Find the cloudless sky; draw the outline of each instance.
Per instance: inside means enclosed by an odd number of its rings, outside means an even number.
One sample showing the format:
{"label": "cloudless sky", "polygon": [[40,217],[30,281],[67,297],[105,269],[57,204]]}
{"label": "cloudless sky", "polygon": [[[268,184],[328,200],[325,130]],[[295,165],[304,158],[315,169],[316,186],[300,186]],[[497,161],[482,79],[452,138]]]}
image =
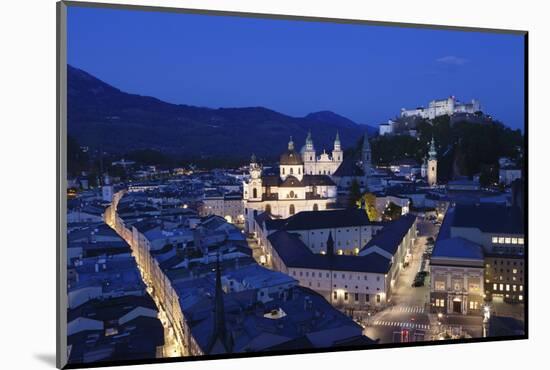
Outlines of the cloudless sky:
{"label": "cloudless sky", "polygon": [[398,115],[401,109],[427,105],[429,101],[454,95],[463,102],[478,98],[484,111],[514,128],[524,128],[524,36],[505,34],[421,29],[237,17],[69,7],[68,12],[68,63],[84,70],[123,91],[156,97],[169,102],[210,107],[232,107],[263,106],[293,116],[302,116],[315,111],[330,110],[361,123],[376,125]]}

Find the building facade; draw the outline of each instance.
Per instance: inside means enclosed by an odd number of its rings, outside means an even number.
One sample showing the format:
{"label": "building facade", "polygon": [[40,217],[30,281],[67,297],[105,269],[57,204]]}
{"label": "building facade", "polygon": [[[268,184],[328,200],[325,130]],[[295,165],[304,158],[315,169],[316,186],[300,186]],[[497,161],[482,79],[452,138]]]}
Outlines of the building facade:
{"label": "building facade", "polygon": [[481,315],[484,302],[484,258],[481,246],[462,238],[452,238],[437,241],[430,263],[430,295],[432,312],[448,314],[475,315]]}
{"label": "building facade", "polygon": [[478,100],[473,100],[469,103],[461,103],[456,97],[452,96],[446,99],[434,100],[429,103],[428,107],[420,107],[413,109],[407,109],[403,108],[401,111],[401,117],[405,117],[418,116],[425,119],[433,119],[440,116],[447,115],[451,116],[456,113],[475,113],[481,110],[481,106]]}
{"label": "building facade", "polygon": [[250,165],[249,178],[243,182],[243,203],[245,223],[245,231],[254,232],[254,219],[258,214],[266,212],[277,218],[287,218],[301,211],[310,211],[325,210],[335,203],[337,198],[337,187],[330,176],[343,159],[338,135],[333,152],[333,157],[326,157],[322,155],[318,158],[314,156],[313,144],[309,136],[303,154],[296,152],[292,138],[288,144],[288,150],[281,155],[279,165],[279,175],[263,175],[261,166],[253,155]]}

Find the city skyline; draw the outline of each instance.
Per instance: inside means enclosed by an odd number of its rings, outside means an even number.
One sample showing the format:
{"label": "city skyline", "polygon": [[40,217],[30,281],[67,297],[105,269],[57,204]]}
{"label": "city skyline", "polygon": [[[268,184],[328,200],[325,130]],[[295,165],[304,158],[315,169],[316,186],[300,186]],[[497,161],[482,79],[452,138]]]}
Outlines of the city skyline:
{"label": "city skyline", "polygon": [[[413,108],[433,100],[454,95],[465,101],[480,99],[483,110],[514,129],[524,129],[523,58],[523,37],[519,35],[345,24],[205,15],[180,14],[71,7],[68,13],[68,62],[125,91],[154,97],[172,103],[212,107],[232,107],[261,106],[298,118],[314,111],[330,110],[360,123],[375,126],[398,115],[401,108]],[[95,31],[93,35],[86,32],[93,26]]]}

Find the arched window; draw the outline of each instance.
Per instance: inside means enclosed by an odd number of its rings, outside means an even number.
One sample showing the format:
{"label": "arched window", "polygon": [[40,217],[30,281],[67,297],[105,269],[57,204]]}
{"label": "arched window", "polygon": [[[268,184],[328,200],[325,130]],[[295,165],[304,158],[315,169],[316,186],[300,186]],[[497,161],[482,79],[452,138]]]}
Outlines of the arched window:
{"label": "arched window", "polygon": [[313,211],[318,211],[319,210],[318,206],[319,205],[315,203],[313,206]]}
{"label": "arched window", "polygon": [[291,176],[293,173],[293,169],[291,166],[290,171]]}
{"label": "arched window", "polygon": [[253,191],[253,198],[257,198],[257,188],[254,188]]}
{"label": "arched window", "polygon": [[267,204],[265,207],[265,212],[269,214],[271,214],[271,208],[270,204]]}
{"label": "arched window", "polygon": [[295,207],[292,203],[289,207],[289,213],[290,215],[294,215],[295,213]]}
{"label": "arched window", "polygon": [[298,174],[301,174],[301,170],[302,169],[298,168]]}
{"label": "arched window", "polygon": [[285,169],[286,168],[282,167],[282,172],[283,176],[285,173]]}

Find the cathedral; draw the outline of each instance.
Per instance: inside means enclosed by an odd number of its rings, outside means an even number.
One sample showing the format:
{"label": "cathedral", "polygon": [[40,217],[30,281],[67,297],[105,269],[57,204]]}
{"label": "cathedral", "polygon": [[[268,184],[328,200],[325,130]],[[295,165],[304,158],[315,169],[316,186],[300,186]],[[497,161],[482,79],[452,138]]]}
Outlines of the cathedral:
{"label": "cathedral", "polygon": [[[263,169],[254,156],[252,157],[249,169],[249,179],[243,182],[243,198],[245,217],[245,227],[247,232],[254,232],[255,217],[260,214],[266,212],[273,218],[286,218],[302,211],[313,211],[334,208],[336,204],[338,191],[344,172],[348,172],[341,168],[344,161],[344,156],[338,132],[336,136],[331,154],[324,152],[318,156],[316,152],[310,132],[308,132],[305,144],[299,152],[295,148],[294,143],[291,136],[287,149],[280,157],[278,174],[264,174]],[[363,148],[360,175],[362,179],[369,173],[371,167],[370,148],[366,134]]]}

